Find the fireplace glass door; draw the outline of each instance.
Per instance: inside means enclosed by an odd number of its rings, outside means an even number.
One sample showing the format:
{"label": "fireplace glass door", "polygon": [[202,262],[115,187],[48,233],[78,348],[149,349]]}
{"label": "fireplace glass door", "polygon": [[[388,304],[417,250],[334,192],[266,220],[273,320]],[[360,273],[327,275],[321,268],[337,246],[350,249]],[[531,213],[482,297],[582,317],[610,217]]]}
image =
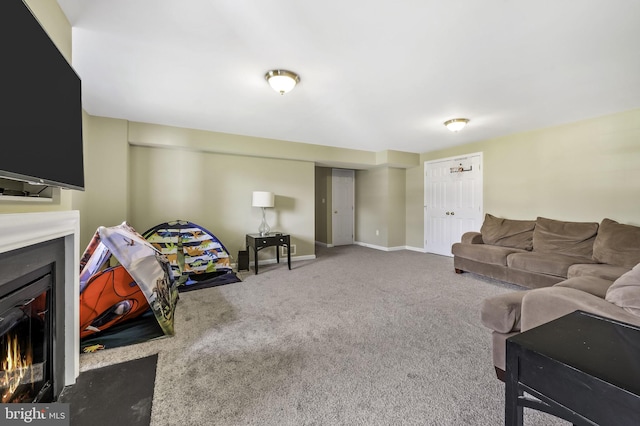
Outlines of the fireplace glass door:
{"label": "fireplace glass door", "polygon": [[52,340],[51,308],[52,304],[51,295],[51,274],[48,273],[8,294],[0,295],[0,393],[1,403],[16,403],[49,402],[51,398],[51,352]]}

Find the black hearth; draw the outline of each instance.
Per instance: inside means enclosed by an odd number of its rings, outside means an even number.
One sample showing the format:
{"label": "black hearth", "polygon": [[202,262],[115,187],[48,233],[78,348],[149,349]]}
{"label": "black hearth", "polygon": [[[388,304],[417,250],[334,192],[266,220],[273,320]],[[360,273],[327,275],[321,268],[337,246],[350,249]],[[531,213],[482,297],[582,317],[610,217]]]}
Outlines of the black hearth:
{"label": "black hearth", "polygon": [[63,386],[64,362],[64,238],[54,240],[26,247],[0,254],[0,402],[8,403],[51,402],[56,400]]}

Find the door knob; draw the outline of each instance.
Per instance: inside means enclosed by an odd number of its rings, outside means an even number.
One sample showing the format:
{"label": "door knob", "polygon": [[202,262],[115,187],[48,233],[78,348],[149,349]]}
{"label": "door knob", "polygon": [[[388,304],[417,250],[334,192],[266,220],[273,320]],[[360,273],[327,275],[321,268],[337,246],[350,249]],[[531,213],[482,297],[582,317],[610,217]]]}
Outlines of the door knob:
{"label": "door knob", "polygon": [[449,213],[452,215],[455,215],[455,213],[453,212]]}
{"label": "door knob", "polygon": [[444,214],[449,215],[450,215],[450,212],[447,212]]}

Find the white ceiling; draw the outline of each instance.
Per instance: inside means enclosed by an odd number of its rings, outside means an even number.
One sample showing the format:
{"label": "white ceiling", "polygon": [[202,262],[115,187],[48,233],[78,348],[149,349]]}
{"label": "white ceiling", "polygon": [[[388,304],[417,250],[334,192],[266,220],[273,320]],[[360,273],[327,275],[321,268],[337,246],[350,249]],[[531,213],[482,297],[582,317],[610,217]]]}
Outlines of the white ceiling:
{"label": "white ceiling", "polygon": [[[308,143],[376,151],[388,149],[421,153],[441,148],[589,118],[640,107],[640,1],[634,0],[397,0],[325,0],[321,1],[269,0],[57,0],[73,27],[73,65],[83,81],[84,108],[92,115]],[[263,76],[269,69],[289,69],[299,74],[302,82],[284,97],[271,90]],[[441,123],[456,116],[470,118],[470,123],[461,133],[450,133]]]}

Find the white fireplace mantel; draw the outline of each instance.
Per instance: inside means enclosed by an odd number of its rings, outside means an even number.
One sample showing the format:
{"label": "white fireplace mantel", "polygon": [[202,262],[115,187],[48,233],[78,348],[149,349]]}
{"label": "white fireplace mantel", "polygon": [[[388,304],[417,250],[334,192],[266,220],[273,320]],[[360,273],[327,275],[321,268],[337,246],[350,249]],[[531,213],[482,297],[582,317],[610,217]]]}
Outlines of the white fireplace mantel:
{"label": "white fireplace mantel", "polygon": [[79,243],[80,233],[79,229],[80,219],[78,211],[55,211],[53,212],[9,214],[0,214],[0,253],[9,251],[59,238],[64,238],[65,254],[65,323],[64,327],[65,337],[65,363],[64,386],[74,384],[79,374],[79,353],[80,349],[79,338]]}

